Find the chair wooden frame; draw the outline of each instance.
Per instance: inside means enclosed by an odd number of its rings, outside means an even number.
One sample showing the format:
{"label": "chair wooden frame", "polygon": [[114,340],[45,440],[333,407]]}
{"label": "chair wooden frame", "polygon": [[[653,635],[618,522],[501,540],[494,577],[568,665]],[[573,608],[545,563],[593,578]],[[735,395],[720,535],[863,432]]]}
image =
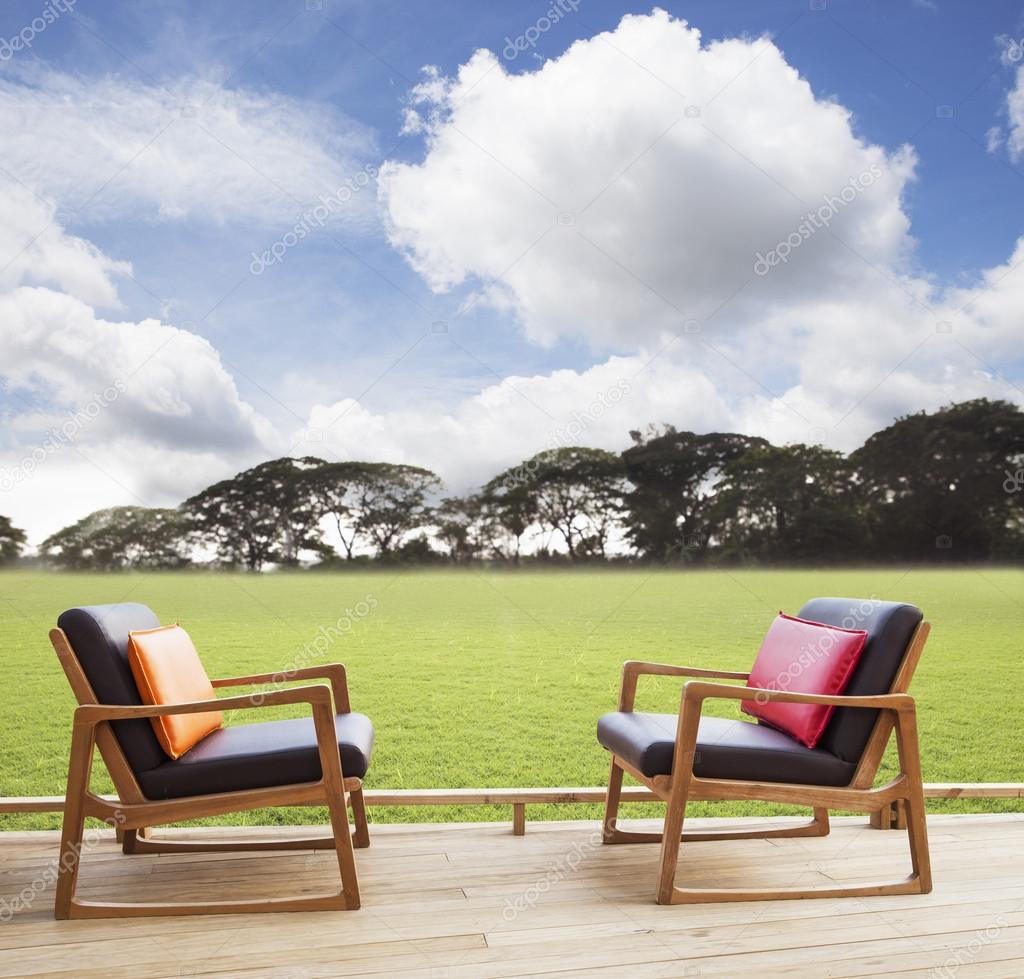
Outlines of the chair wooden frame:
{"label": "chair wooden frame", "polygon": [[[75,709],[54,912],[57,919],[357,909],[361,905],[353,848],[370,845],[361,779],[343,777],[334,714],[350,712],[346,673],[339,663],[266,674],[212,680],[214,688],[325,678],[330,682],[195,702],[157,706],[123,706],[100,704],[68,639],[62,629],[54,629],[48,634],[80,706]],[[322,774],[315,782],[155,801],[146,799],[109,722],[113,721],[233,709],[251,709],[293,704],[309,704],[314,722]],[[311,849],[336,850],[342,888],[324,894],[236,901],[127,903],[83,900],[76,895],[87,816],[100,819],[116,829],[126,854],[143,853]],[[155,839],[149,835],[149,826],[273,806],[325,805],[329,812],[332,836],[264,841],[210,842]],[[117,800],[106,799],[89,790],[94,748],[98,748],[118,795]],[[353,835],[348,821],[347,806],[351,807],[356,830]]]}
{"label": "chair wooden frame", "polygon": [[[915,703],[907,691],[930,630],[929,622],[920,622],[912,637],[888,694],[876,696],[819,696],[758,689],[708,680],[747,681],[749,674],[630,661],[624,665],[618,710],[633,711],[639,676],[656,675],[692,678],[683,685],[671,774],[647,777],[617,755],[612,755],[602,835],[605,844],[661,842],[657,903],[670,904],[930,893],[932,887]],[[761,700],[878,710],[879,715],[850,783],[844,787],[701,778],[692,773],[703,701],[714,699],[752,700],[755,695]],[[804,888],[749,889],[675,886],[681,842],[828,835],[830,808],[876,813],[891,807],[895,800],[904,802],[913,872],[903,880]],[[686,808],[689,801],[773,801],[813,807],[813,820],[793,828],[693,833],[682,833]],[[623,777],[626,772],[668,804],[663,833],[643,833],[619,829],[617,822]],[[894,730],[901,772],[885,785],[873,786],[885,750]]]}

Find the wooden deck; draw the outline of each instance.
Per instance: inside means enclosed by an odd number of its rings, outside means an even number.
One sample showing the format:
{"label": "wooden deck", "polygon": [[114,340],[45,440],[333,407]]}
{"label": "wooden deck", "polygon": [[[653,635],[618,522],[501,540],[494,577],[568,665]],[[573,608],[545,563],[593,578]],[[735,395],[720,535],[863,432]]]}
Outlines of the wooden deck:
{"label": "wooden deck", "polygon": [[[285,979],[344,976],[461,977],[536,976],[580,977],[875,976],[881,974],[938,979],[1024,976],[1024,817],[1013,815],[933,816],[929,821],[936,888],[927,896],[665,907],[653,904],[657,846],[599,846],[596,822],[530,823],[525,837],[515,837],[506,824],[376,826],[371,849],[357,851],[364,907],[356,912],[57,922],[52,917],[56,833],[0,834],[0,976],[57,976],[73,979],[204,976]],[[336,881],[330,853],[123,856],[107,832],[85,854],[83,897],[126,896],[143,900],[249,897],[325,889]],[[788,885],[886,877],[908,862],[905,833],[869,829],[863,817],[835,819],[829,838],[683,845],[680,879],[719,885]],[[754,820],[692,820],[689,826],[749,824]],[[261,837],[280,830],[234,830]],[[227,831],[196,830],[208,838]]]}

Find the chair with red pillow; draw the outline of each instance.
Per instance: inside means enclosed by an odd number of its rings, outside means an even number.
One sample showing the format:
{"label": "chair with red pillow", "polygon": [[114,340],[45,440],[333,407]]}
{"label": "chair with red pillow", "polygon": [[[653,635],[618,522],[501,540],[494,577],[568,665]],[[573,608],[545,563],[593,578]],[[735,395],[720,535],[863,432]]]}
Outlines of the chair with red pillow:
{"label": "chair with red pillow", "polygon": [[[598,723],[597,740],[612,754],[603,835],[606,844],[657,842],[662,843],[657,898],[659,904],[928,893],[932,888],[914,698],[906,693],[931,627],[913,605],[865,599],[818,598],[807,603],[796,617],[781,615],[773,622],[750,674],[639,662],[624,664],[618,711],[604,715]],[[828,835],[830,809],[870,812],[884,826],[900,802],[904,808],[911,852],[912,874],[895,881],[767,890],[681,886],[675,884],[680,845],[682,841]],[[814,819],[798,828],[682,833],[687,802],[716,800],[766,801],[810,806]],[[627,772],[668,804],[663,834],[622,830],[617,823],[623,778]],[[686,677],[678,714],[653,714],[633,711],[640,675]],[[701,715],[705,700],[738,699],[751,721]],[[895,730],[900,772],[885,785],[873,786],[885,750]]]}

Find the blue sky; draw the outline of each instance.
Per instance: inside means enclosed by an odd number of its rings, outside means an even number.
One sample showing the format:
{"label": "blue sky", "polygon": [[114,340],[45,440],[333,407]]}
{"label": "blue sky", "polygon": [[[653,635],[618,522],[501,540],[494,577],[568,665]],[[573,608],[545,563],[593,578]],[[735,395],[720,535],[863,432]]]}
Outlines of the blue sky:
{"label": "blue sky", "polygon": [[[646,358],[664,346],[654,326],[639,341],[628,323],[650,319],[641,302],[598,331],[564,326],[565,308],[528,291],[531,284],[502,279],[503,267],[452,255],[443,213],[395,218],[458,188],[445,181],[454,171],[464,183],[474,165],[442,150],[456,130],[515,184],[523,168],[454,121],[460,105],[449,99],[439,119],[409,127],[407,114],[426,65],[451,80],[481,47],[494,53],[498,70],[465,97],[482,115],[505,110],[504,129],[534,162],[552,156],[552,188],[565,161],[551,131],[507,108],[516,88],[495,79],[535,73],[557,61],[568,72],[604,71],[571,44],[606,36],[624,74],[615,92],[634,85],[637,113],[652,105],[651,70],[617,32],[624,14],[651,15],[650,5],[581,0],[513,58],[501,52],[549,15],[553,4],[410,3],[271,0],[243,4],[79,1],[0,66],[21,144],[0,156],[6,175],[52,208],[64,234],[131,268],[110,272],[117,301],[84,299],[108,323],[159,322],[207,342],[239,399],[242,436],[229,426],[208,445],[190,445],[195,426],[175,432],[173,418],[206,418],[177,387],[161,402],[175,406],[155,429],[168,444],[202,457],[192,481],[169,473],[126,485],[124,458],[101,461],[130,428],[128,416],[92,428],[62,459],[84,454],[109,477],[89,500],[168,502],[203,478],[272,451],[289,451],[319,417],[354,398],[362,421],[328,451],[349,455],[368,439],[428,416],[442,420],[386,446],[425,463],[430,440],[449,462],[449,483],[459,489],[482,475],[440,443],[464,437],[473,399],[513,377],[533,379],[538,393],[561,370],[578,376],[618,358]],[[904,294],[930,289],[929,310],[1010,260],[1024,224],[1022,159],[1014,153],[1010,101],[1019,61],[1006,53],[1024,34],[1024,6],[1017,2],[887,1],[661,3],[660,7],[700,31],[703,46],[737,38],[759,59],[766,39],[782,57],[770,83],[792,69],[811,86],[816,112],[833,102],[847,110],[850,145],[876,147],[894,173],[892,195],[855,235],[870,241],[872,220],[893,240],[860,259],[901,283]],[[752,406],[759,388],[795,406],[811,395],[797,389],[816,368],[799,358],[775,357],[781,327],[766,328],[759,346],[747,311],[713,340],[719,360],[740,364],[730,380],[696,357],[677,359],[680,386],[695,390],[692,401],[647,400],[613,431],[646,421],[759,429],[782,440],[806,439],[808,429],[843,448],[897,413],[980,393],[1014,397],[1020,373],[1010,346],[987,345],[992,323],[977,324],[986,343],[963,341],[974,378],[950,381],[949,362],[879,398],[869,377],[859,382],[874,408],[852,429],[838,403],[779,431]],[[37,366],[3,374],[7,459],[15,466],[50,422],[82,401]],[[360,184],[350,205],[259,275],[250,274],[253,255],[271,247],[316,201],[316,191],[386,162],[403,169],[390,185]],[[765,124],[774,103],[752,105],[745,68],[698,120],[715,135],[716,118],[739,132]],[[810,299],[795,280],[765,300],[798,339],[829,325],[807,321]],[[803,201],[819,199],[811,160],[784,179],[744,148],[753,200],[765,175]],[[648,287],[661,272],[631,263],[625,236],[643,231],[629,222],[624,199],[604,243],[623,242],[613,261]],[[204,140],[217,155],[196,158],[196,167],[225,168],[224,185],[196,192],[187,149],[165,150],[177,138]],[[0,37],[13,38],[50,4],[15,0],[0,10]],[[621,136],[597,99],[573,102],[573,125],[586,113],[586,134],[608,126],[608,143]],[[463,241],[481,231],[480,253],[510,233],[493,214],[485,235],[471,211],[457,215]],[[92,133],[89,114],[111,126],[94,147],[61,135],[61,111]],[[126,103],[146,93],[166,114],[147,120],[141,104],[116,143]],[[36,510],[41,480],[32,493],[10,498],[25,523],[46,527]],[[678,236],[696,240],[711,233],[679,204]],[[539,450],[565,417],[551,408],[532,430]],[[731,406],[716,415],[698,410],[704,381]],[[569,283],[574,273],[554,252],[542,267]],[[669,162],[645,176],[649,187],[672,178]],[[24,272],[15,287],[46,285],[39,269]],[[556,106],[561,95],[536,87],[535,104]],[[801,211],[792,204],[777,227],[780,240]],[[665,148],[662,143],[625,179],[634,195],[633,178]],[[613,433],[595,424],[585,441],[609,442]],[[522,411],[533,416],[536,399],[518,385]],[[213,123],[204,113],[206,95],[225,110]],[[892,370],[914,344],[893,343]],[[689,76],[675,80],[681,118]],[[238,443],[239,451],[215,456],[216,440]],[[913,148],[912,177],[898,158],[902,147]],[[263,145],[275,126],[286,152]],[[825,123],[804,124],[811,146]],[[596,268],[580,279],[583,288],[603,274]],[[670,300],[688,307],[692,289]],[[864,287],[846,282],[842,293],[864,293]],[[894,230],[893,209],[909,223]],[[878,312],[850,309],[851,320]],[[454,262],[456,284],[442,282]]]}

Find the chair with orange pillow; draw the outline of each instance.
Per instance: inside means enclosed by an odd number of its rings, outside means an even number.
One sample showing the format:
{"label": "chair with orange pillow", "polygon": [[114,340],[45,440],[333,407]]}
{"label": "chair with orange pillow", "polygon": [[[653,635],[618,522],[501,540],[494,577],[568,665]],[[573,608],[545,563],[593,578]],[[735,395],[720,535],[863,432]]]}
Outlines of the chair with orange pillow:
{"label": "chair with orange pillow", "polygon": [[[79,704],[75,712],[55,906],[57,919],[205,913],[355,909],[360,902],[353,848],[370,845],[361,783],[370,764],[374,733],[369,717],[351,711],[345,669],[340,663],[296,668],[279,673],[209,680],[184,629],[162,626],[152,610],[138,603],[70,608],[49,635]],[[342,888],[324,894],[223,902],[130,904],[80,899],[76,891],[86,817],[100,818],[118,830],[126,853],[220,850],[334,849],[337,856]],[[332,837],[232,842],[177,841],[150,837],[149,826],[267,807],[326,805],[331,821]],[[224,727],[221,711],[274,707],[305,704],[311,716]],[[94,746],[98,748],[118,795],[114,801],[89,790]],[[215,688],[273,683],[276,689],[216,699]],[[329,682],[289,688],[286,681],[315,679]],[[347,816],[350,806],[356,828],[352,833]]]}
{"label": "chair with orange pillow", "polygon": [[[604,844],[661,843],[657,898],[659,904],[928,893],[932,888],[915,704],[907,692],[930,629],[920,610],[909,604],[873,600],[822,598],[809,601],[796,617],[780,615],[770,629],[750,674],[634,661],[624,664],[618,710],[603,716],[598,722],[597,740],[612,756],[603,832]],[[676,885],[679,845],[688,841],[828,835],[830,809],[871,812],[879,825],[887,827],[893,815],[907,822],[912,873],[896,881],[834,883],[818,887],[726,888]],[[811,807],[814,819],[798,827],[683,833],[684,816],[690,801],[765,801]],[[663,833],[649,833],[621,828],[618,817],[624,773],[630,775],[668,804]],[[638,679],[645,674],[684,679],[678,714],[657,714],[634,711]],[[710,716],[702,712],[706,700],[737,699],[756,722]],[[894,731],[901,771],[884,785],[873,785],[884,753]]]}

